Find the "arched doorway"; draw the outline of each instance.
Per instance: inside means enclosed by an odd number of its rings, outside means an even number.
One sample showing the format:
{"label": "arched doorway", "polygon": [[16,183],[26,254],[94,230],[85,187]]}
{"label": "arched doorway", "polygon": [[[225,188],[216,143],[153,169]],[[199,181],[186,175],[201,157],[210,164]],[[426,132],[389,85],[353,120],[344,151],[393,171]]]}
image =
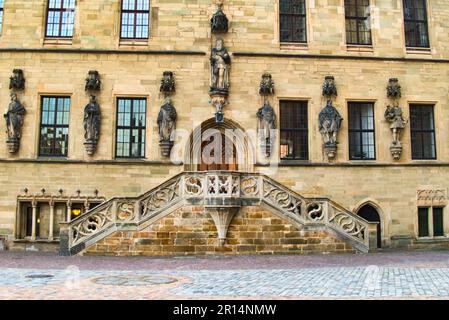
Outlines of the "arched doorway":
{"label": "arched doorway", "polygon": [[198,164],[198,171],[204,171],[223,170],[236,171],[238,170],[237,157],[237,150],[233,140],[218,131],[205,138],[201,145],[201,163]]}
{"label": "arched doorway", "polygon": [[372,205],[368,204],[367,204],[362,207],[359,210],[357,214],[361,217],[370,222],[377,222],[377,247],[381,249],[382,243],[382,232],[381,221],[380,216],[378,212]]}
{"label": "arched doorway", "polygon": [[184,169],[187,171],[200,171],[223,170],[253,172],[255,161],[254,148],[250,135],[236,122],[230,119],[225,118],[224,122],[219,124],[215,123],[215,118],[210,118],[202,123],[193,130],[186,145],[184,156]]}

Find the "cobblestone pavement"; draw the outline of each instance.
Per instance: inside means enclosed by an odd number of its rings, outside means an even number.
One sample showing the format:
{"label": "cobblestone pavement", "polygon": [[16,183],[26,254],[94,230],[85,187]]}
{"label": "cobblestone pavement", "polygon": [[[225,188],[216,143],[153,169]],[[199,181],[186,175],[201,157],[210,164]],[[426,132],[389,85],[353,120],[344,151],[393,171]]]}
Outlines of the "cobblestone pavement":
{"label": "cobblestone pavement", "polygon": [[449,299],[449,252],[394,252],[364,255],[294,256],[263,256],[153,259],[149,258],[111,258],[85,257],[63,258],[53,254],[0,252],[0,299],[267,299],[324,299],[328,298],[347,299],[397,298],[404,299]]}

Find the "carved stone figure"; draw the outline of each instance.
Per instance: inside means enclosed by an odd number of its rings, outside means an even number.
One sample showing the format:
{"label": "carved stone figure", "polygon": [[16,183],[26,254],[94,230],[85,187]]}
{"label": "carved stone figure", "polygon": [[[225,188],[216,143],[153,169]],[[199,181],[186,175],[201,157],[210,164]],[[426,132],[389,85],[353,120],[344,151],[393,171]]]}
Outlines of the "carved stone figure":
{"label": "carved stone figure", "polygon": [[212,16],[211,21],[211,32],[214,33],[227,33],[228,31],[228,27],[229,23],[228,19],[224,13],[220,4],[219,5],[217,12]]}
{"label": "carved stone figure", "polygon": [[90,72],[89,70],[88,76],[86,79],[85,91],[89,91],[87,90],[94,91],[98,91],[101,89],[101,85],[100,74],[99,75],[98,71],[92,70]]}
{"label": "carved stone figure", "polygon": [[84,144],[86,148],[86,152],[91,155],[95,152],[99,137],[100,133],[101,117],[100,107],[96,100],[96,96],[92,95],[91,94],[90,101],[86,106],[84,110],[84,120],[85,140]]}
{"label": "carved stone figure", "polygon": [[173,72],[169,71],[165,71],[164,73],[163,71],[163,78],[161,81],[160,92],[164,94],[166,96],[171,94],[175,92],[175,82]]}
{"label": "carved stone figure", "polygon": [[271,149],[272,141],[274,141],[274,133],[273,131],[276,127],[276,115],[274,110],[267,100],[264,104],[257,112],[258,122],[258,131],[261,142],[262,149],[266,149],[264,151],[266,157],[270,157],[271,153]]}
{"label": "carved stone figure", "polygon": [[336,153],[337,141],[337,136],[343,119],[340,115],[338,111],[332,104],[332,100],[328,100],[325,108],[320,112],[319,117],[319,130],[323,137],[324,141],[324,147],[327,154],[330,159],[334,158]]}
{"label": "carved stone figure", "polygon": [[23,70],[19,69],[14,69],[13,72],[13,76],[10,77],[10,82],[9,89],[18,90],[20,91],[25,89],[25,80],[23,72]]}
{"label": "carved stone figure", "polygon": [[229,86],[229,72],[231,61],[230,55],[225,47],[223,39],[217,39],[216,43],[216,47],[212,49],[211,54],[210,60],[211,66],[211,81],[210,85],[211,93],[218,92],[228,92]]}
{"label": "carved stone figure", "polygon": [[326,76],[325,79],[325,81],[322,88],[322,94],[329,99],[332,97],[337,96],[337,89],[334,77],[332,76]]}
{"label": "carved stone figure", "polygon": [[7,134],[7,141],[8,149],[10,153],[14,153],[18,150],[20,142],[21,136],[21,132],[23,124],[24,116],[26,113],[26,111],[22,104],[18,101],[16,93],[11,93],[11,101],[9,105],[8,109],[4,117],[6,122]]}
{"label": "carved stone figure", "polygon": [[390,78],[389,81],[387,88],[387,96],[392,99],[397,99],[401,97],[401,87],[398,82],[398,79],[396,78]]}
{"label": "carved stone figure", "polygon": [[157,121],[159,128],[160,145],[162,154],[164,156],[170,156],[171,147],[173,146],[172,135],[175,129],[177,114],[176,110],[172,103],[170,98],[166,98],[160,110]]}
{"label": "carved stone figure", "polygon": [[405,118],[404,120],[402,109],[399,107],[398,102],[401,96],[401,87],[398,82],[398,78],[390,78],[387,88],[387,95],[392,101],[392,105],[388,105],[384,116],[386,120],[390,123],[390,128],[392,132],[392,142],[390,146],[390,151],[392,155],[395,160],[399,160],[401,158],[402,150],[402,145],[400,139],[401,133],[403,129],[404,129],[408,122]]}
{"label": "carved stone figure", "polygon": [[273,95],[274,93],[274,82],[271,75],[272,74],[266,73],[262,75],[262,78],[259,89],[259,94],[263,96]]}

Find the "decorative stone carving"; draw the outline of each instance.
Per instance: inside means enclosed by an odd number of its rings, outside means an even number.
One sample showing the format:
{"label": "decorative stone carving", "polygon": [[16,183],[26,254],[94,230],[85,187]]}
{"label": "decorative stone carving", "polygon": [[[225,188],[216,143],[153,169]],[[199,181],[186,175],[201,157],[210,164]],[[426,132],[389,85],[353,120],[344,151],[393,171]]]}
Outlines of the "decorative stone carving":
{"label": "decorative stone carving", "polygon": [[142,206],[142,217],[151,216],[155,213],[164,208],[173,204],[173,201],[180,199],[180,178],[173,178],[166,183],[154,190],[145,196],[145,198],[141,200]]}
{"label": "decorative stone carving", "polygon": [[275,139],[275,133],[274,129],[276,129],[276,116],[275,112],[273,108],[268,101],[265,101],[264,105],[259,109],[257,113],[258,121],[258,132],[261,144],[261,148],[264,152],[266,157],[271,157],[271,152],[272,146]]}
{"label": "decorative stone carving", "polygon": [[86,238],[93,234],[100,232],[109,222],[113,222],[114,218],[112,212],[112,203],[100,207],[99,209],[95,210],[93,214],[80,218],[72,225],[73,231],[73,245],[74,245],[82,241]]}
{"label": "decorative stone carving", "polygon": [[437,189],[421,189],[417,190],[417,205],[420,206],[446,206],[448,203],[447,193],[447,189],[439,188],[435,188]]}
{"label": "decorative stone carving", "polygon": [[163,74],[163,78],[161,81],[160,92],[164,94],[164,98],[165,97],[174,93],[175,92],[175,88],[176,86],[174,77],[173,72],[169,71],[164,71]]}
{"label": "decorative stone carving", "polygon": [[222,9],[222,2],[218,2],[218,9],[216,13],[212,16],[211,21],[211,32],[214,33],[227,33],[228,31],[229,20],[228,19],[224,13]]}
{"label": "decorative stone carving", "polygon": [[336,155],[337,145],[338,144],[337,137],[343,119],[340,115],[338,111],[332,104],[332,100],[328,100],[325,108],[320,112],[319,117],[319,129],[324,141],[324,149],[329,159],[334,159]]}
{"label": "decorative stone carving", "polygon": [[311,202],[306,206],[307,212],[307,218],[313,221],[318,221],[323,220],[324,216],[322,204],[318,202]]}
{"label": "decorative stone carving", "polygon": [[266,73],[262,75],[262,78],[259,89],[259,94],[265,97],[274,94],[274,82],[272,78],[272,75],[268,73]]}
{"label": "decorative stone carving", "polygon": [[330,99],[337,96],[337,88],[335,80],[333,76],[326,76],[325,79],[325,81],[322,87],[322,95]]}
{"label": "decorative stone carving", "polygon": [[118,220],[123,221],[129,221],[134,219],[135,215],[134,206],[134,202],[130,201],[127,201],[123,202],[119,202],[117,205],[117,216]]}
{"label": "decorative stone carving", "polygon": [[401,134],[408,122],[403,116],[402,108],[398,105],[398,101],[401,96],[401,87],[398,82],[398,78],[390,78],[387,88],[387,97],[391,99],[392,104],[387,106],[384,117],[390,124],[390,128],[392,132],[392,141],[390,147],[390,151],[392,155],[395,160],[399,160],[401,158],[402,150],[402,145],[400,140]]}
{"label": "decorative stone carving", "polygon": [[208,212],[212,218],[215,224],[218,233],[219,245],[222,246],[225,244],[226,239],[229,226],[232,220],[239,211],[241,207],[206,207],[206,212]]}
{"label": "decorative stone carving", "polygon": [[177,114],[175,107],[174,107],[170,98],[166,98],[160,110],[157,121],[159,128],[159,133],[161,152],[163,156],[169,156],[171,149],[173,145],[172,136],[174,132],[176,124]]}
{"label": "decorative stone carving", "polygon": [[9,105],[8,109],[4,117],[6,122],[7,134],[7,141],[8,151],[11,153],[15,153],[19,148],[24,118],[26,111],[22,104],[18,101],[16,93],[11,93],[11,101]]}
{"label": "decorative stone carving", "polygon": [[224,40],[220,38],[216,40],[216,46],[212,49],[211,54],[210,60],[211,66],[211,78],[210,89],[211,93],[228,93],[229,85],[229,72],[231,61],[230,55],[224,45]]}
{"label": "decorative stone carving", "polygon": [[17,90],[20,91],[25,89],[25,81],[24,74],[22,69],[15,69],[13,70],[13,74],[10,78],[10,82],[9,89],[13,90]]}
{"label": "decorative stone carving", "polygon": [[88,76],[86,79],[85,91],[99,91],[101,88],[101,84],[100,75],[98,71],[92,70],[88,72]]}
{"label": "decorative stone carving", "polygon": [[397,78],[390,78],[389,81],[387,88],[387,96],[392,99],[396,99],[401,98],[401,86],[400,86]]}
{"label": "decorative stone carving", "polygon": [[84,144],[88,155],[94,155],[98,142],[100,134],[101,120],[101,113],[99,104],[98,104],[94,95],[90,95],[90,102],[86,106],[84,110],[84,120],[85,140]]}

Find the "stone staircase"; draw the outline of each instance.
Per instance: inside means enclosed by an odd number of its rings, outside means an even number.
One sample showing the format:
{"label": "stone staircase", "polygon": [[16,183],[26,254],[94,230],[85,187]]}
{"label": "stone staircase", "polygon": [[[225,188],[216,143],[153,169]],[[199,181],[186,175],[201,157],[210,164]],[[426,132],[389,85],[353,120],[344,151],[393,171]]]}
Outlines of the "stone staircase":
{"label": "stone staircase", "polygon": [[135,198],[112,198],[68,223],[61,223],[60,240],[60,254],[68,256],[78,254],[108,236],[118,231],[140,231],[178,209],[187,205],[203,206],[212,218],[217,228],[219,242],[223,245],[226,241],[227,230],[233,218],[242,206],[261,206],[275,212],[294,225],[304,229],[324,228],[338,238],[350,244],[359,252],[366,253],[376,248],[376,224],[368,222],[328,198],[307,198],[300,195],[265,175],[253,173],[215,171],[213,172],[184,172],[175,176],[147,193]]}

